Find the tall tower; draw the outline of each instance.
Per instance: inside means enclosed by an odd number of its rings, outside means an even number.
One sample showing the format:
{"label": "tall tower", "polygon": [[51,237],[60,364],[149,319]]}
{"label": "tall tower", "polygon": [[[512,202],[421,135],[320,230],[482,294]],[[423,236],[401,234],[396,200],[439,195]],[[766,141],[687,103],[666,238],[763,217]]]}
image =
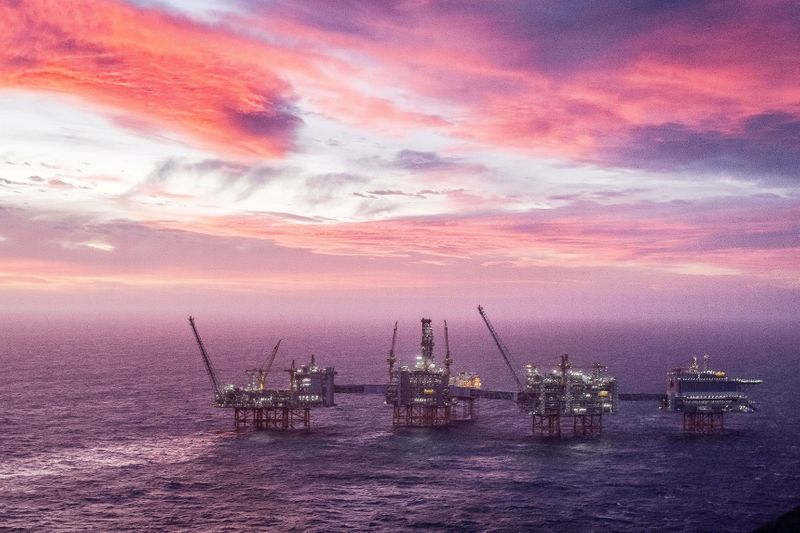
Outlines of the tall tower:
{"label": "tall tower", "polygon": [[449,384],[450,375],[451,371],[451,367],[453,360],[450,350],[449,343],[449,336],[447,322],[445,319],[444,323],[445,341],[446,353],[444,361],[445,365],[445,375]]}
{"label": "tall tower", "polygon": [[433,333],[432,328],[432,320],[424,317],[421,321],[422,327],[421,352],[420,360],[418,366],[420,369],[428,370],[432,368],[434,363],[434,355],[433,351],[434,347]]}

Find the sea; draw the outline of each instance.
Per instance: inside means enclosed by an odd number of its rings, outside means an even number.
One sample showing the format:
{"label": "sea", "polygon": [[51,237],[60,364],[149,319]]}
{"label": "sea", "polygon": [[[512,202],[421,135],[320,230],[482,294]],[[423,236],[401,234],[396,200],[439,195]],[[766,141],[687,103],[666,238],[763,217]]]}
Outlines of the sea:
{"label": "sea", "polygon": [[[659,411],[657,401],[625,401],[617,414],[605,416],[601,435],[552,439],[532,436],[531,421],[508,400],[481,400],[479,420],[443,429],[392,429],[390,409],[379,395],[338,394],[335,407],[313,410],[311,430],[286,433],[234,429],[232,412],[212,406],[212,390],[186,316],[124,319],[107,316],[99,318],[6,318],[0,321],[0,529],[14,531],[548,531],[751,531],[800,505],[800,330],[795,323],[720,322],[714,321],[560,323],[520,319],[494,322],[518,365],[529,362],[547,366],[566,352],[576,365],[605,363],[624,392],[663,393],[668,369],[689,364],[691,355],[710,354],[709,364],[734,376],[764,379],[753,391],[759,411],[727,416],[725,433],[699,436],[683,434],[680,415]],[[306,363],[313,352],[319,364],[336,367],[338,384],[384,384],[393,320],[265,320],[255,316],[232,319],[211,315],[197,317],[198,327],[223,383],[245,383],[245,370],[263,365],[272,346],[283,338],[269,386],[286,387],[290,362]],[[448,321],[454,369],[479,372],[487,389],[513,390],[512,378],[477,312],[474,318]],[[413,362],[421,340],[419,318],[400,320],[397,354],[401,361]],[[443,325],[433,317],[437,357],[443,358]]]}

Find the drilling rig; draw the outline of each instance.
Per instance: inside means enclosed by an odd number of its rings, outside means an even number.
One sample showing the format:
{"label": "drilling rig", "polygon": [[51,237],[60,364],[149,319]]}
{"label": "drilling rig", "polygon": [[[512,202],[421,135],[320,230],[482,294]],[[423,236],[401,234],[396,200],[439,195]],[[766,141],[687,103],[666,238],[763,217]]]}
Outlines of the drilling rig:
{"label": "drilling rig", "polygon": [[395,348],[397,337],[397,322],[394,328],[391,346],[387,360],[389,367],[389,380],[386,390],[386,403],[393,406],[393,427],[426,427],[449,426],[452,422],[473,420],[477,417],[478,407],[478,397],[475,389],[470,387],[451,385],[451,367],[453,360],[449,346],[449,336],[447,326],[445,321],[445,338],[446,354],[443,367],[438,367],[435,362],[434,351],[434,339],[431,319],[422,318],[422,339],[420,345],[420,354],[416,358],[414,366],[404,365],[396,368]]}
{"label": "drilling rig", "polygon": [[572,420],[573,434],[588,434],[601,432],[602,426],[602,414],[616,412],[618,399],[616,379],[606,373],[607,367],[594,363],[591,373],[573,368],[568,355],[562,355],[560,362],[548,371],[542,371],[534,364],[525,364],[526,379],[524,384],[517,374],[513,357],[489,319],[482,306],[478,306],[478,310],[495,342],[517,386],[517,403],[522,412],[532,417],[532,425],[533,433],[543,436],[561,436],[562,428],[562,418]]}
{"label": "drilling rig", "polygon": [[267,365],[256,370],[246,371],[251,380],[247,386],[241,387],[231,384],[221,386],[214,365],[200,336],[193,317],[188,318],[214,391],[214,406],[220,408],[228,408],[233,410],[235,428],[251,426],[257,429],[287,430],[300,428],[310,429],[310,410],[314,407],[329,407],[334,405],[334,377],[336,373],[333,367],[324,368],[317,366],[313,354],[309,364],[297,367],[294,361],[288,370],[290,381],[288,389],[266,389],[266,382],[278,351],[281,341],[272,349]]}

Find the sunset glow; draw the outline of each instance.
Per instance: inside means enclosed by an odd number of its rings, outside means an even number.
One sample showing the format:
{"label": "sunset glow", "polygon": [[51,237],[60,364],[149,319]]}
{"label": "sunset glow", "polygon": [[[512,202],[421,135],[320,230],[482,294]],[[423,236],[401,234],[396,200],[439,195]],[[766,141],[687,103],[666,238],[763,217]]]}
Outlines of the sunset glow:
{"label": "sunset glow", "polygon": [[150,300],[181,313],[187,304],[235,307],[244,300],[252,311],[297,313],[342,304],[355,314],[389,310],[395,304],[426,311],[496,299],[513,309],[540,316],[621,316],[776,318],[800,316],[800,36],[800,12],[792,2],[580,3],[369,1],[282,2],[76,1],[21,0],[0,5],[0,311],[71,309],[147,311]]}

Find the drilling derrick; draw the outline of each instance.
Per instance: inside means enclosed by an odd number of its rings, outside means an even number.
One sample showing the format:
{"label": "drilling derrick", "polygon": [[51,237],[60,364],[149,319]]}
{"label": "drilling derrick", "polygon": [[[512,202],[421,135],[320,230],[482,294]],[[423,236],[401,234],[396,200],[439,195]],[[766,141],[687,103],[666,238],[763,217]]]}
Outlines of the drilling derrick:
{"label": "drilling derrick", "polygon": [[751,387],[762,383],[761,379],[730,378],[724,371],[708,369],[709,356],[705,354],[703,368],[699,367],[696,357],[692,357],[692,362],[688,368],[675,368],[668,372],[667,391],[663,407],[671,412],[683,412],[683,431],[690,433],[710,433],[724,431],[724,413],[750,413],[756,411],[756,404],[746,395]]}
{"label": "drilling derrick", "polygon": [[562,428],[562,418],[572,418],[573,434],[587,434],[600,432],[602,428],[602,414],[615,412],[618,399],[616,379],[605,374],[606,368],[598,364],[593,365],[591,373],[573,368],[568,355],[562,355],[559,364],[547,372],[543,372],[534,364],[525,365],[526,378],[524,386],[517,375],[511,354],[488,318],[483,308],[479,305],[478,310],[491,334],[518,387],[517,403],[522,412],[532,417],[532,426],[534,434],[545,436],[561,436]]}
{"label": "drilling derrick", "polygon": [[336,373],[332,367],[324,368],[317,366],[313,354],[309,364],[296,367],[294,361],[288,371],[290,375],[289,389],[266,389],[266,382],[282,341],[278,342],[271,352],[267,365],[256,370],[246,371],[250,379],[248,386],[241,387],[231,384],[220,387],[214,367],[197,330],[194,320],[191,316],[189,320],[202,357],[214,389],[216,407],[233,409],[235,429],[251,425],[257,429],[289,430],[297,428],[310,429],[310,410],[314,407],[328,407],[334,405],[334,377]]}
{"label": "drilling derrick", "polygon": [[428,371],[434,368],[434,362],[433,347],[434,349],[433,333],[430,319],[423,318],[421,321],[422,323],[422,337],[420,346],[421,350],[421,354],[418,359],[417,368]]}
{"label": "drilling derrick", "polygon": [[450,386],[450,367],[452,363],[452,357],[449,351],[449,340],[446,333],[447,354],[444,368],[436,367],[434,353],[434,339],[431,319],[423,318],[421,322],[422,326],[422,335],[419,354],[413,367],[404,365],[396,368],[394,352],[397,335],[397,324],[395,324],[389,358],[389,382],[386,388],[386,403],[393,406],[393,426],[398,427],[427,427],[446,426],[455,421],[472,420],[477,416],[477,396],[471,388],[460,386]]}

